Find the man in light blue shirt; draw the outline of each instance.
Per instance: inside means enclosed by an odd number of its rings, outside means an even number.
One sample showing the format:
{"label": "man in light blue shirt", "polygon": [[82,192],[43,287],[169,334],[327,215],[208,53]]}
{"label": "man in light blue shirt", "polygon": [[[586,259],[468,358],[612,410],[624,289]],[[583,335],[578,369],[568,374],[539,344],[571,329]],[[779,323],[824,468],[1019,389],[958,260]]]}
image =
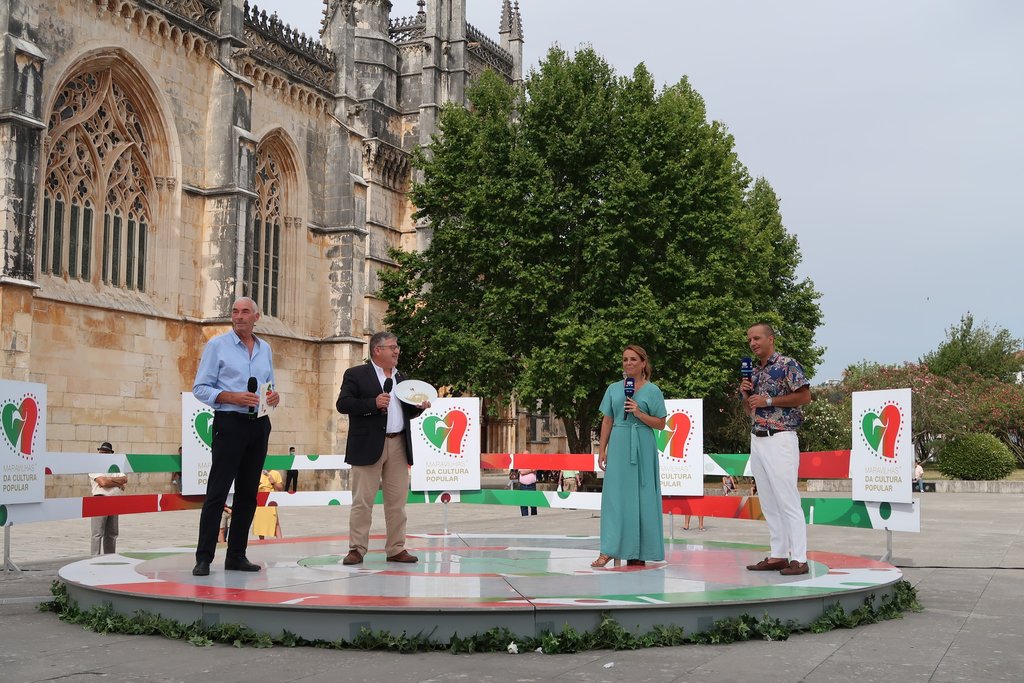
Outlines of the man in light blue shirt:
{"label": "man in light blue shirt", "polygon": [[260,316],[258,305],[251,298],[241,297],[234,302],[231,313],[232,330],[210,340],[205,347],[193,386],[193,396],[214,409],[211,469],[207,483],[207,492],[200,519],[194,576],[207,576],[214,558],[220,519],[232,482],[235,487],[232,521],[227,541],[225,570],[259,571],[261,567],[249,561],[245,556],[249,530],[256,507],[256,494],[267,451],[271,425],[269,416],[257,417],[261,387],[268,386],[265,403],[276,408],[281,397],[273,388],[274,377],[272,353],[269,343],[255,336],[253,329]]}

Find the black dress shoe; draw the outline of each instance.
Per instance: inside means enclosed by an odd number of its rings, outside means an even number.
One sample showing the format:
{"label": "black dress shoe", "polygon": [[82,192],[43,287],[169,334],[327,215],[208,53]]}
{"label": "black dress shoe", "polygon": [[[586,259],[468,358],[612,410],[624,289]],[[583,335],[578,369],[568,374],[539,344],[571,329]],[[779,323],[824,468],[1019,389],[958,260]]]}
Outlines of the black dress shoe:
{"label": "black dress shoe", "polygon": [[192,571],[192,575],[197,576],[206,576],[210,574],[210,563],[203,561],[197,561]]}
{"label": "black dress shoe", "polygon": [[225,559],[225,570],[233,571],[256,572],[261,571],[261,566],[248,561],[246,557],[242,557],[237,559]]}

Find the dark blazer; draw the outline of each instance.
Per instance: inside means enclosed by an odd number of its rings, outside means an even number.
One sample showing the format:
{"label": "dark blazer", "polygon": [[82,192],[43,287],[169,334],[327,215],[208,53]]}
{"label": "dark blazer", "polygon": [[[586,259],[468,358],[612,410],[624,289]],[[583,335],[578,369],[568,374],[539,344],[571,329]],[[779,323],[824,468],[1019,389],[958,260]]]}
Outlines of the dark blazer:
{"label": "dark blazer", "polygon": [[[339,413],[349,415],[349,427],[345,457],[345,462],[351,465],[368,465],[376,463],[383,453],[387,421],[386,412],[376,408],[376,397],[383,391],[373,366],[368,362],[345,371],[336,406]],[[417,407],[400,401],[404,420],[403,435],[409,464],[413,464],[413,457],[409,421],[423,411]],[[396,371],[393,378],[395,384],[409,378]]]}

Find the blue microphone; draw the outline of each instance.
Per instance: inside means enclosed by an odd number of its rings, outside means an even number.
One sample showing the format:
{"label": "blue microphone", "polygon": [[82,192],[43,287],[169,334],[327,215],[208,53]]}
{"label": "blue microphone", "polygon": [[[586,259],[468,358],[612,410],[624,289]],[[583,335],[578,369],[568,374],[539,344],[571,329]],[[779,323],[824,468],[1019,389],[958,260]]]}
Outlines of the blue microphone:
{"label": "blue microphone", "polygon": [[[634,396],[635,392],[635,379],[631,377],[626,377],[624,380],[624,394],[626,399],[630,399]],[[627,418],[630,413],[626,413]]]}
{"label": "blue microphone", "polygon": [[741,358],[741,378],[748,380],[752,378],[753,369],[751,357],[745,356]]}

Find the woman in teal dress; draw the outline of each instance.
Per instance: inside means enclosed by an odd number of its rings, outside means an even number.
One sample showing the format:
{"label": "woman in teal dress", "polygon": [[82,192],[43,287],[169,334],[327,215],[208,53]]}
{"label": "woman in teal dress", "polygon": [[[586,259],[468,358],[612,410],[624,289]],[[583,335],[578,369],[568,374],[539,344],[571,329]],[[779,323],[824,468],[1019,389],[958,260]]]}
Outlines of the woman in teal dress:
{"label": "woman in teal dress", "polygon": [[654,430],[664,429],[667,414],[663,393],[650,379],[652,369],[645,349],[631,344],[624,349],[622,357],[623,377],[634,379],[635,393],[631,399],[626,399],[623,380],[608,386],[600,407],[603,417],[600,434],[599,465],[606,472],[603,483],[600,526],[601,554],[590,566],[603,567],[613,559],[627,559],[627,565],[644,565],[646,560],[659,561],[664,559],[662,507],[658,454]]}

